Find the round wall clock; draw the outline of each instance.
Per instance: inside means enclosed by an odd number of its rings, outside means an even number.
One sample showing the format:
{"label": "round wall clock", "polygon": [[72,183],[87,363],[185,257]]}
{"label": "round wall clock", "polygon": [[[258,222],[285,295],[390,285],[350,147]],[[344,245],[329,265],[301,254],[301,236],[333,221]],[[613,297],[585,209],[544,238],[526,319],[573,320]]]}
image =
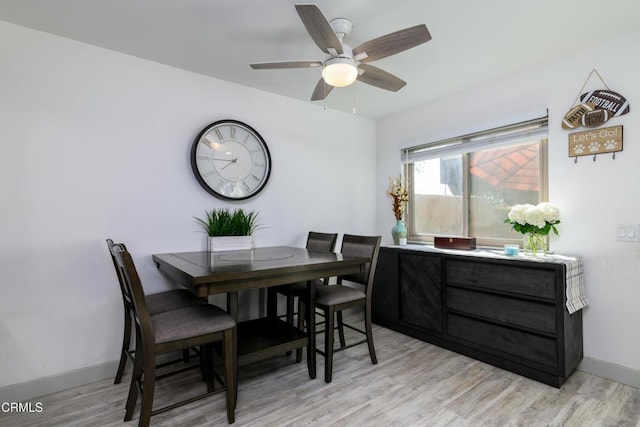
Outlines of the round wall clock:
{"label": "round wall clock", "polygon": [[251,127],[244,123],[233,120],[221,120],[208,125],[198,134],[193,143],[190,156],[192,168],[196,178],[203,188],[211,194],[219,198],[229,200],[240,200],[247,199],[256,195],[263,189],[269,179],[271,168],[271,160],[268,148],[263,138]]}

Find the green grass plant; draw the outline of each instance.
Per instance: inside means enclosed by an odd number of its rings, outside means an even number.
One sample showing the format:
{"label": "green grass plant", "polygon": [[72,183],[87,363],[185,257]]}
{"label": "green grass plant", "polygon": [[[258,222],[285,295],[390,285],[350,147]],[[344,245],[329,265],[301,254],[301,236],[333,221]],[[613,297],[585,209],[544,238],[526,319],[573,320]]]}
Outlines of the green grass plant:
{"label": "green grass plant", "polygon": [[251,236],[258,228],[257,220],[258,212],[252,211],[245,211],[242,209],[235,209],[234,211],[224,208],[219,209],[214,209],[210,211],[205,211],[205,218],[193,217],[196,221],[210,237],[223,236]]}

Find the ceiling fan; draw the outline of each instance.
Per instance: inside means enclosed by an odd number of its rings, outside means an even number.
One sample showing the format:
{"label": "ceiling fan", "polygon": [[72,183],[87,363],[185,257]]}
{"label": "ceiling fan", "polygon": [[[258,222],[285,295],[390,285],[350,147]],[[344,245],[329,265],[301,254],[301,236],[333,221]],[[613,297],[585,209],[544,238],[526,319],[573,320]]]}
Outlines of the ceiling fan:
{"label": "ceiling fan", "polygon": [[382,36],[361,44],[353,49],[342,41],[350,35],[353,23],[347,18],[338,18],[328,21],[316,4],[296,4],[295,7],[303,23],[311,37],[317,45],[326,55],[323,61],[288,61],[255,63],[249,65],[254,69],[277,69],[322,67],[322,77],[318,82],[311,97],[311,101],[324,100],[334,87],[348,86],[357,80],[376,87],[396,92],[406,85],[405,81],[379,68],[369,65],[369,63],[401,52],[431,40],[431,36],[425,24],[414,26]]}

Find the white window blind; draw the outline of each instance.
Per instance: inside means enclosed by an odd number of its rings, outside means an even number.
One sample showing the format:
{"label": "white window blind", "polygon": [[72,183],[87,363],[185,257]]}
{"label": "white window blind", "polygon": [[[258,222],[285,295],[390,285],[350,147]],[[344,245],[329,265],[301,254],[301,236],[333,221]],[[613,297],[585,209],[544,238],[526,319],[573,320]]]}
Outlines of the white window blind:
{"label": "white window blind", "polygon": [[469,134],[462,136],[434,142],[408,148],[402,150],[401,158],[403,165],[434,158],[440,158],[455,154],[468,153],[489,148],[497,148],[501,146],[527,142],[532,140],[546,138],[548,134],[548,116],[542,117],[494,129]]}

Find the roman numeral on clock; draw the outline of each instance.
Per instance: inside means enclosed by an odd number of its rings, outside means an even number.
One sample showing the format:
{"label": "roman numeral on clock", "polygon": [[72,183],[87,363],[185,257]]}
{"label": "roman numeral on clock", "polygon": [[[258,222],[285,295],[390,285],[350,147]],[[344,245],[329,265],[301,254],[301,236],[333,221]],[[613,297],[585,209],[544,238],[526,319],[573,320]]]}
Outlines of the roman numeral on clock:
{"label": "roman numeral on clock", "polygon": [[211,141],[205,137],[204,137],[201,142],[206,146],[213,150],[215,150],[220,147],[219,146],[220,144],[216,142]]}

